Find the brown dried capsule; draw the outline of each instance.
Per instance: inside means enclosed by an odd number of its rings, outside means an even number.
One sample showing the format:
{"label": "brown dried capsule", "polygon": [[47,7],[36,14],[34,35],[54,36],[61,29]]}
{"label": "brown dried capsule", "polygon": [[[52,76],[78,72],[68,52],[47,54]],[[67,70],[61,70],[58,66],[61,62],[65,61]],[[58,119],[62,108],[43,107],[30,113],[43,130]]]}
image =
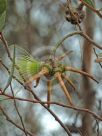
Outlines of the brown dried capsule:
{"label": "brown dried capsule", "polygon": [[65,14],[67,15],[65,17],[67,21],[71,23],[71,24],[75,24],[75,25],[82,22],[85,16],[85,13],[80,5],[78,8],[74,8],[70,6],[67,6],[66,9]]}

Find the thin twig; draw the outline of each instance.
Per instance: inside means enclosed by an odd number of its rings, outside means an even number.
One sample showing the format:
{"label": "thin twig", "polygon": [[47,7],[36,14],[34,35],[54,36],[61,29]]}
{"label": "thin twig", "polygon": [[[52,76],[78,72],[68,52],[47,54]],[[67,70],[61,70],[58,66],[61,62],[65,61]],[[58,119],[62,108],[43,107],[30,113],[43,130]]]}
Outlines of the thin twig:
{"label": "thin twig", "polygon": [[[19,129],[23,131],[24,133],[24,129],[13,121],[7,114],[1,106],[0,105],[0,109],[5,117],[6,117],[7,122],[8,121]],[[30,136],[35,136],[29,132],[26,130],[26,133]]]}
{"label": "thin twig", "polygon": [[[101,121],[102,121],[102,118],[95,113],[88,109],[76,107],[76,106],[65,105],[65,104],[51,101],[51,102],[42,101],[36,100],[27,99],[23,98],[15,97],[16,100],[28,102],[37,104],[35,103],[39,104],[37,103],[41,104],[45,104],[49,105],[47,104],[59,106],[66,108],[71,109],[82,112],[85,112],[92,115],[92,116]],[[3,96],[5,96],[12,100],[14,99],[14,97],[10,95],[6,94],[2,94],[2,89],[0,95]]]}
{"label": "thin twig", "polygon": [[74,18],[77,20],[77,25],[80,31],[82,30],[82,29],[78,21],[78,19],[73,12],[73,10],[71,8],[71,2],[68,0],[67,1],[67,6],[69,9],[69,10]]}
{"label": "thin twig", "polygon": [[[69,136],[71,136],[71,134],[69,130],[67,129],[69,128],[66,128],[59,118],[48,108],[46,107],[48,106],[43,105],[45,104],[41,102],[39,98],[35,95],[33,91],[29,88],[28,91],[29,89],[29,93],[30,91],[33,95],[35,99],[36,96],[36,98],[43,107],[48,110],[51,114],[59,123],[64,129],[66,131]],[[13,76],[23,87],[27,90],[27,87],[21,82],[17,79],[15,78],[17,77]],[[9,72],[9,69],[3,64],[2,64],[8,72]],[[1,91],[1,93],[2,93],[2,92]]]}
{"label": "thin twig", "polygon": [[91,44],[96,47],[97,47],[97,48],[102,50],[102,47],[93,41],[87,34],[82,31],[77,31],[73,32],[69,34],[68,33],[65,37],[64,35],[64,38],[61,39],[54,48],[53,51],[55,55],[56,50],[60,47],[65,40],[73,36],[78,35],[82,36],[84,38],[89,42],[91,43],[90,46]]}
{"label": "thin twig", "polygon": [[[93,48],[95,54],[98,60],[98,56],[96,52],[95,48]],[[102,68],[102,64],[99,62],[100,67]]]}
{"label": "thin twig", "polygon": [[102,18],[102,14],[100,13],[100,9],[98,10],[88,4],[83,0],[80,0],[83,4],[95,13],[101,18]]}
{"label": "thin twig", "polygon": [[[10,52],[8,43],[5,38],[2,32],[0,32],[0,38],[3,43],[8,55],[8,57],[11,61],[12,63],[13,61],[13,60],[11,56],[11,53]],[[25,80],[22,75],[20,71],[18,66],[16,64],[15,67],[18,71],[23,80],[25,81]]]}
{"label": "thin twig", "polygon": [[70,71],[81,74],[90,78],[96,82],[97,83],[99,83],[93,76],[88,73],[81,70],[75,69],[77,68],[69,67],[65,67],[66,72],[67,71]]}
{"label": "thin twig", "polygon": [[23,122],[22,116],[21,116],[18,108],[16,102],[14,95],[13,89],[11,84],[10,83],[10,88],[13,96],[14,98],[14,105],[20,119],[22,126],[24,130],[25,136],[27,136],[26,130]]}
{"label": "thin twig", "polygon": [[4,44],[6,50],[9,58],[10,58],[11,61],[12,59],[12,58],[10,53],[8,44],[2,32],[0,34],[0,38],[1,40]]}
{"label": "thin twig", "polygon": [[[55,119],[62,127],[68,135],[68,136],[72,136],[71,132],[70,131],[63,123],[54,112],[50,109],[43,103],[42,102],[39,97],[34,93],[36,92],[33,92],[31,88],[26,86],[25,85],[25,89],[29,91],[30,93],[31,91],[31,93],[34,98],[34,99],[38,100],[41,105],[52,115]],[[48,106],[48,103],[47,104]]]}
{"label": "thin twig", "polygon": [[58,71],[55,75],[56,78],[59,82],[62,89],[66,96],[68,101],[70,104],[70,105],[74,105],[72,101],[72,99],[68,91],[68,90],[65,85],[63,81],[60,73]]}
{"label": "thin twig", "polygon": [[[10,70],[8,68],[3,62],[0,58],[0,61],[1,65],[5,68],[8,73],[9,74],[10,74]],[[18,79],[17,78],[17,77],[13,75],[13,77],[17,82],[23,86],[23,83]]]}

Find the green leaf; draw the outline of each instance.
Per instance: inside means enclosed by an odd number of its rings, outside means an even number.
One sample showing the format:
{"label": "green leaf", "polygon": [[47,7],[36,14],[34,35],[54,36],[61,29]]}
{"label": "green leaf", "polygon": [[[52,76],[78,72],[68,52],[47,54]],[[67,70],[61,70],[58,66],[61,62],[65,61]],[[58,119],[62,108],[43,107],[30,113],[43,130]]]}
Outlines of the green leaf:
{"label": "green leaf", "polygon": [[94,1],[92,0],[84,0],[84,2],[85,2],[89,5],[93,7],[94,7]]}
{"label": "green leaf", "polygon": [[14,72],[15,64],[15,47],[14,45],[14,50],[13,54],[12,65],[10,75],[5,88],[4,91],[8,88],[12,80]]}
{"label": "green leaf", "polygon": [[4,27],[5,24],[6,12],[5,10],[0,17],[0,33]]}
{"label": "green leaf", "polygon": [[25,79],[27,80],[28,79],[39,72],[41,69],[42,63],[44,63],[39,60],[33,58],[26,50],[19,47],[16,47],[16,54],[17,52],[16,56],[15,63],[18,67],[21,74],[24,78]]}
{"label": "green leaf", "polygon": [[0,32],[1,32],[3,28],[5,23],[6,13],[7,4],[7,0],[0,0]]}
{"label": "green leaf", "polygon": [[0,17],[5,10],[6,10],[7,4],[7,0],[0,0]]}

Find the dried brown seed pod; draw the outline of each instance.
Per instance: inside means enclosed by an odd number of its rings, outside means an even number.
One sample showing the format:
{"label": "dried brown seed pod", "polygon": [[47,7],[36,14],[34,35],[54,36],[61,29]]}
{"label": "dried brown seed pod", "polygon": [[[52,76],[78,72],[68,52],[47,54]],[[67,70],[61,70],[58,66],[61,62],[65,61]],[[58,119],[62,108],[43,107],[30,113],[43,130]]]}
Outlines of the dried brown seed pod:
{"label": "dried brown seed pod", "polygon": [[85,16],[85,12],[83,11],[82,6],[78,5],[80,6],[77,8],[72,7],[68,5],[66,8],[65,12],[65,16],[66,20],[72,24],[76,24],[75,25],[82,22],[83,21]]}

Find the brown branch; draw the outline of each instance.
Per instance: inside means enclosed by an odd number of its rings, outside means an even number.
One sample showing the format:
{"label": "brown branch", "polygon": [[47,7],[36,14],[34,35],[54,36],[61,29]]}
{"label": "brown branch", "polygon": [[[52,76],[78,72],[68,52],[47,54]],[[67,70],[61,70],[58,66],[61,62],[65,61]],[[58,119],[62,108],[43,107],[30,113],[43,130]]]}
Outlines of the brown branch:
{"label": "brown branch", "polygon": [[89,43],[91,43],[89,46],[92,44],[93,46],[97,47],[97,48],[102,50],[102,47],[95,42],[93,42],[95,41],[91,39],[87,34],[82,31],[76,31],[74,32],[73,32],[69,34],[68,33],[65,37],[64,35],[64,38],[61,38],[63,39],[59,41],[53,51],[54,51],[54,54],[56,52],[57,48],[58,48],[62,45],[64,45],[62,43],[68,38],[73,37],[71,36],[79,35],[86,39]]}
{"label": "brown branch", "polygon": [[68,90],[65,85],[61,77],[61,73],[57,72],[56,72],[55,76],[57,80],[58,80],[61,87],[63,91],[66,96],[68,101],[70,104],[70,105],[74,105],[72,101],[72,99],[68,91]]}
{"label": "brown branch", "polygon": [[12,59],[11,54],[10,53],[8,44],[2,32],[0,34],[0,38],[4,45],[7,52],[8,56],[10,59],[11,61]]}
{"label": "brown branch", "polygon": [[[3,62],[0,58],[0,61],[1,65],[5,68],[8,73],[9,75],[10,73],[10,72],[8,68]],[[15,77],[17,76],[13,76],[14,79],[23,86],[23,84],[20,80]]]}
{"label": "brown branch", "polygon": [[12,100],[15,99],[16,99],[16,100],[28,102],[32,103],[36,103],[39,104],[37,103],[42,104],[48,104],[46,105],[50,104],[51,105],[62,106],[62,107],[71,109],[82,112],[85,112],[92,115],[93,117],[101,121],[102,121],[102,117],[99,116],[95,113],[88,109],[76,107],[74,106],[66,105],[62,103],[55,102],[51,101],[53,102],[48,102],[44,101],[34,100],[22,98],[16,97],[14,98],[13,96],[6,94],[2,94],[2,89],[0,95],[3,96],[9,97],[7,98]]}
{"label": "brown branch", "polygon": [[[1,106],[0,105],[0,109],[3,114],[6,118],[7,122],[8,121],[19,129],[23,131],[24,133],[24,129],[13,121],[7,114]],[[26,130],[26,133],[30,136],[35,136],[29,132]]]}
{"label": "brown branch", "polygon": [[[28,88],[14,76],[12,77],[15,78],[27,91],[28,89],[30,93],[31,92],[33,94],[34,98],[36,98],[43,107],[48,110],[55,119],[56,120],[58,121],[61,126],[62,126],[69,136],[72,136],[70,132],[64,125],[61,121],[54,113],[55,112],[53,112],[48,108],[46,107],[48,106],[43,105],[45,104],[40,101],[40,100],[34,93],[30,88]],[[9,72],[9,70],[3,63],[3,65],[8,72]],[[2,91],[1,92],[2,94]],[[4,95],[5,95],[5,94],[4,93]]]}
{"label": "brown branch", "polygon": [[99,83],[93,76],[88,73],[81,70],[75,69],[77,68],[69,67],[65,67],[66,72],[67,71],[70,71],[84,75],[90,78],[96,82],[97,83]]}
{"label": "brown branch", "polygon": [[102,18],[102,14],[99,12],[101,11],[94,8],[88,4],[83,0],[80,0],[83,4],[95,13],[101,18]]}
{"label": "brown branch", "polygon": [[[8,43],[5,38],[2,32],[0,34],[0,38],[3,43],[8,55],[8,57],[11,61],[12,63],[13,61],[13,60],[11,56],[11,53],[10,52]],[[22,75],[20,71],[19,72],[19,68],[16,64],[15,67],[18,71],[23,80],[25,81],[25,80]]]}
{"label": "brown branch", "polygon": [[[13,89],[11,84],[10,83],[10,87],[13,97],[14,97],[13,101],[14,99],[14,105],[16,110],[21,122],[25,135],[26,136],[27,136],[27,135],[24,123],[23,122],[22,116],[21,116],[18,108],[16,102],[14,95]],[[4,93],[4,92],[3,91],[3,93]]]}
{"label": "brown branch", "polygon": [[82,29],[79,22],[78,23],[78,19],[73,12],[71,5],[71,1],[69,0],[67,0],[67,7],[71,13],[73,17],[77,20],[77,25],[80,31],[82,30]]}
{"label": "brown branch", "polygon": [[[35,95],[31,88],[28,87],[22,84],[24,83],[20,82],[19,82],[24,88],[30,92],[32,93],[30,94],[32,94],[34,98],[36,98],[39,102],[46,110],[50,112],[50,113],[55,119],[55,120],[59,122],[59,123],[63,128],[69,136],[72,136],[69,130],[67,129],[69,128],[66,128],[60,119],[55,115],[53,111],[48,108],[47,109],[47,105],[46,107],[45,104],[41,102],[39,98]],[[9,72],[9,70],[3,63],[3,65],[8,72]],[[13,77],[15,78],[14,75]],[[19,80],[18,79],[18,81],[19,81]],[[2,91],[1,92],[2,94]],[[5,94],[4,93],[4,95],[5,95]]]}
{"label": "brown branch", "polygon": [[[30,87],[24,86],[24,88],[30,92],[34,98],[34,99],[38,100],[41,105],[50,113],[61,126],[65,131],[66,132],[68,136],[72,136],[71,132],[70,131],[63,123],[54,112],[50,109],[43,103],[42,102],[38,96],[34,93]],[[48,106],[48,103],[47,104]]]}

